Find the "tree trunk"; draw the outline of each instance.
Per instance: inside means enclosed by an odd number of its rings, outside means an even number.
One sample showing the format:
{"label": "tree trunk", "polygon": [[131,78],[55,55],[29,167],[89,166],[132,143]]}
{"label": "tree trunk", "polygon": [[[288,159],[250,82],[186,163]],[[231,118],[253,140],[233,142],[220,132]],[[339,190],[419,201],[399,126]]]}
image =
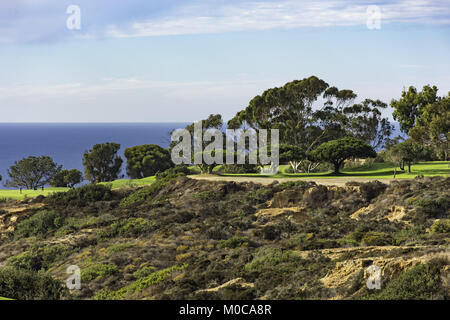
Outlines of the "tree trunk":
{"label": "tree trunk", "polygon": [[335,174],[339,174],[340,164],[342,163],[334,163],[334,172]]}
{"label": "tree trunk", "polygon": [[408,173],[411,174],[411,161],[408,161]]}
{"label": "tree trunk", "polygon": [[300,162],[294,161],[290,161],[290,164],[293,170],[293,173],[298,173],[298,168],[300,164]]}

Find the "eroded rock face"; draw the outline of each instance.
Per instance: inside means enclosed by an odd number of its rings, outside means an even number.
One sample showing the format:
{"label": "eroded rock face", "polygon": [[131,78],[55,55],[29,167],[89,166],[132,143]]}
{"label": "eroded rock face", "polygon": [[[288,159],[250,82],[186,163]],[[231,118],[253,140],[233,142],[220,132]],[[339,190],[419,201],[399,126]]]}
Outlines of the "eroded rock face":
{"label": "eroded rock face", "polygon": [[296,206],[302,199],[303,197],[303,191],[301,190],[283,190],[283,191],[276,193],[273,198],[270,202],[268,206],[271,208],[280,208]]}
{"label": "eroded rock face", "polygon": [[35,209],[44,207],[44,203],[35,203],[31,204],[25,203],[11,202],[10,204],[2,208],[1,209],[5,212],[2,214],[0,214],[0,238],[4,238],[15,231],[17,223],[22,220],[30,216],[30,210],[31,208]]}
{"label": "eroded rock face", "polygon": [[390,213],[388,214],[387,219],[390,221],[402,221],[403,219],[407,214],[405,207],[401,206],[392,206],[390,209]]}
{"label": "eroded rock face", "polygon": [[247,282],[242,278],[235,278],[223,284],[213,288],[198,290],[197,293],[212,292],[217,292],[224,289],[231,287],[249,288],[253,288],[255,284]]}
{"label": "eroded rock face", "polygon": [[363,218],[363,217],[367,217],[373,210],[376,207],[372,204],[368,205],[370,206],[363,207],[359,209],[352,214],[351,213],[350,218],[357,220],[359,220]]}
{"label": "eroded rock face", "polygon": [[277,218],[286,217],[287,219],[296,223],[303,223],[306,221],[310,220],[310,218],[306,212],[306,207],[298,207],[275,208],[261,209],[255,213],[255,216],[258,217],[266,218],[270,220],[277,219]]}
{"label": "eroded rock face", "polygon": [[[380,247],[324,249],[320,252],[336,262],[335,267],[319,280],[336,295],[331,299],[340,299],[358,295],[357,288],[361,289],[367,285],[367,281],[369,276],[368,268],[373,265],[379,268],[381,274],[380,283],[382,284],[390,281],[402,272],[411,268],[417,265],[426,263],[433,259],[440,258],[447,259],[450,263],[450,251],[444,248],[424,247],[410,247],[378,246]],[[445,266],[441,271],[442,279],[444,285],[449,284],[449,267]],[[410,252],[404,255],[395,256],[394,250],[398,251],[403,249]],[[351,257],[344,260],[344,256]]]}
{"label": "eroded rock face", "polygon": [[[390,206],[388,210],[380,210],[380,206],[373,204],[369,205],[361,208],[356,211],[350,215],[350,218],[357,220],[365,219],[370,218],[368,219],[373,219],[378,221],[385,218],[392,222],[398,222],[409,223],[405,219],[410,212],[403,206],[398,206],[396,205]],[[380,214],[380,212],[387,212],[384,214]]]}

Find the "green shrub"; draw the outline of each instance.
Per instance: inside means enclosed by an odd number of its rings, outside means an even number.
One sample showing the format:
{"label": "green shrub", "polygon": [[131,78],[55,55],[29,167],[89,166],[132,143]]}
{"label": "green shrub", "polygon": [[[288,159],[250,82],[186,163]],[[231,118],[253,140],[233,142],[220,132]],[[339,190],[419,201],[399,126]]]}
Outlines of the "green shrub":
{"label": "green shrub", "polygon": [[430,228],[430,230],[432,234],[443,233],[450,233],[450,219],[442,219],[434,222]]}
{"label": "green shrub", "polygon": [[212,190],[206,190],[208,191],[203,191],[193,195],[193,198],[196,199],[203,201],[211,201],[218,200],[223,196]]}
{"label": "green shrub", "polygon": [[106,288],[97,293],[94,297],[94,299],[99,300],[110,300],[123,299],[129,295],[134,293],[139,292],[152,285],[158,284],[164,281],[171,276],[173,272],[177,271],[181,271],[185,269],[188,265],[185,264],[180,266],[176,265],[169,268],[154,272],[149,275],[139,279],[132,283],[116,291],[112,291]]}
{"label": "green shrub", "polygon": [[175,178],[181,176],[185,176],[191,174],[191,173],[188,167],[184,165],[180,165],[172,168],[170,168],[161,172],[157,172],[156,174],[156,178],[157,180],[170,179]]}
{"label": "green shrub", "polygon": [[449,198],[445,196],[441,196],[436,199],[432,199],[424,198],[413,202],[413,204],[421,208],[422,211],[427,214],[434,217],[437,216],[442,215],[446,213],[450,210],[450,200]]}
{"label": "green shrub", "polygon": [[51,267],[53,263],[67,257],[72,254],[73,250],[71,247],[63,245],[46,245],[44,246],[36,246],[31,249],[20,254],[19,255],[8,258],[7,263],[10,266],[17,268],[38,271],[42,269],[46,270]]}
{"label": "green shrub", "polygon": [[144,234],[148,233],[154,230],[155,224],[151,221],[141,218],[128,218],[128,219],[120,221],[114,223],[109,227],[105,229],[100,230],[97,235],[99,241],[103,241],[111,238],[119,236],[128,237],[137,237]]}
{"label": "green shrub", "polygon": [[253,190],[249,191],[245,193],[245,200],[249,201],[253,201],[259,203],[265,202],[272,198],[274,194],[274,190],[270,188],[259,188],[261,189]]}
{"label": "green shrub", "polygon": [[439,273],[426,264],[420,264],[412,268],[401,273],[398,277],[389,283],[387,285],[381,292],[366,296],[366,299],[387,300],[419,300],[432,299],[434,294],[439,290]]}
{"label": "green shrub", "polygon": [[387,185],[382,183],[379,181],[375,180],[370,182],[364,183],[360,186],[360,191],[365,200],[369,202],[376,197],[385,191],[387,187]]}
{"label": "green shrub", "polygon": [[399,245],[407,241],[409,241],[423,238],[425,235],[425,228],[422,226],[414,226],[407,229],[401,230],[397,232],[393,235],[395,245]]}
{"label": "green shrub", "polygon": [[220,248],[235,248],[243,246],[247,246],[249,245],[249,241],[248,237],[245,237],[235,236],[227,240],[220,240],[218,246]]}
{"label": "green shrub", "polygon": [[220,172],[224,173],[233,174],[257,173],[259,173],[258,166],[254,164],[250,164],[246,163],[247,164],[225,164],[221,166],[220,171]]}
{"label": "green shrub", "polygon": [[97,265],[93,265],[81,270],[81,280],[83,281],[90,282],[88,281],[103,279],[115,274],[119,271],[118,270],[117,266],[110,264],[95,264]]}
{"label": "green shrub", "polygon": [[120,203],[120,207],[126,207],[134,204],[139,203],[146,201],[151,198],[162,189],[169,184],[171,179],[167,178],[157,180],[149,186],[140,189],[123,199]]}
{"label": "green shrub", "polygon": [[286,246],[290,248],[299,246],[303,244],[309,240],[312,239],[313,235],[312,233],[297,233],[299,234],[292,235],[286,242]]}
{"label": "green shrub", "polygon": [[17,224],[17,236],[22,237],[27,237],[34,236],[43,235],[49,232],[57,229],[63,225],[64,219],[57,214],[56,212],[52,211],[43,210],[39,211],[27,219],[23,220]]}
{"label": "green shrub", "polygon": [[47,199],[48,202],[55,205],[66,205],[71,202],[75,202],[76,204],[80,205],[91,202],[100,201],[108,201],[113,200],[114,196],[110,185],[96,184],[89,184],[73,189],[69,190],[66,192],[60,192],[51,194]]}
{"label": "green shrub", "polygon": [[258,271],[269,268],[277,267],[278,271],[283,269],[278,265],[285,263],[293,263],[298,264],[301,260],[300,256],[297,252],[289,250],[284,250],[277,248],[265,248],[263,247],[256,252],[253,257],[252,261],[244,266],[244,269],[248,271]]}
{"label": "green shrub", "polygon": [[133,244],[129,243],[118,243],[110,246],[106,249],[109,254],[111,254],[123,251],[129,248],[133,247]]}
{"label": "green shrub", "polygon": [[388,245],[392,243],[392,240],[389,234],[382,232],[370,231],[365,234],[362,238],[361,242],[363,245],[374,246],[379,246]]}
{"label": "green shrub", "polygon": [[148,276],[155,272],[155,269],[157,268],[150,266],[146,266],[142,268],[133,273],[133,276],[139,279],[139,278],[143,278]]}
{"label": "green shrub", "polygon": [[6,267],[8,268],[0,268],[0,296],[20,300],[58,300],[67,296],[68,292],[62,283],[43,273],[28,270]]}

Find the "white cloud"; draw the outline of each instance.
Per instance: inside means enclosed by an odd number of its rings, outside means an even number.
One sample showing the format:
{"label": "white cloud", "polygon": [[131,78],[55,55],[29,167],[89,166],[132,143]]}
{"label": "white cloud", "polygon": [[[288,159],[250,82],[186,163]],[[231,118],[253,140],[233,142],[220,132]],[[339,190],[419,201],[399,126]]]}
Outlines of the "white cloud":
{"label": "white cloud", "polygon": [[[172,15],[134,22],[126,27],[112,24],[107,27],[106,36],[111,37],[143,37],[148,36],[214,33],[276,29],[289,29],[303,27],[352,26],[366,24],[368,18],[367,7],[376,3],[364,1],[356,2],[325,0],[323,1],[294,1],[250,2],[216,5],[187,5],[175,11]],[[429,1],[423,0],[407,1],[403,0],[377,4],[381,11],[381,24],[396,22],[450,24],[450,7],[445,1]]]}
{"label": "white cloud", "polygon": [[351,26],[365,26],[368,16],[366,12],[369,5],[378,5],[381,10],[381,25],[397,22],[446,25],[450,25],[450,8],[448,1],[432,0],[396,0],[392,1],[370,0],[347,1],[343,0],[235,0],[181,0],[166,2],[159,0],[128,0],[124,2],[105,0],[78,0],[77,4],[81,7],[81,30],[73,31],[66,28],[67,6],[73,3],[69,0],[1,0],[0,5],[0,44],[61,41],[68,38],[93,39],[109,37],[113,38],[215,33],[308,27]]}
{"label": "white cloud", "polygon": [[111,78],[103,79],[93,84],[84,83],[42,84],[18,84],[0,87],[0,108],[4,110],[1,121],[13,122],[18,121],[44,122],[53,121],[84,121],[88,118],[94,122],[161,121],[190,121],[189,117],[206,116],[218,109],[226,117],[230,117],[247,104],[249,99],[259,93],[262,88],[273,86],[274,82],[265,80],[252,80],[245,77],[231,81],[204,81],[182,82],[156,81],[147,79],[129,78]]}

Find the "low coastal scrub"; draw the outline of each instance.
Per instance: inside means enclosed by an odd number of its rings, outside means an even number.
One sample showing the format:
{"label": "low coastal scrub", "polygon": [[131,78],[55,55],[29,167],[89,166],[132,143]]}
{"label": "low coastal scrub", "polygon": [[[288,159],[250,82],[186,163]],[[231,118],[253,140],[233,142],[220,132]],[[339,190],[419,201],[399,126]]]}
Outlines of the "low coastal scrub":
{"label": "low coastal scrub", "polygon": [[103,279],[115,274],[119,271],[118,270],[117,266],[109,264],[95,264],[81,270],[81,280],[87,282],[94,280]]}
{"label": "low coastal scrub", "polygon": [[[111,198],[84,197],[55,203],[42,199],[35,200],[18,215],[10,213],[3,214],[0,244],[0,265],[32,275],[43,274],[54,279],[67,279],[65,271],[69,265],[79,265],[82,273],[82,289],[70,292],[77,299],[334,299],[339,297],[346,299],[408,299],[412,298],[439,299],[450,298],[443,288],[447,270],[445,264],[429,262],[435,256],[442,256],[449,244],[449,211],[443,198],[449,198],[449,178],[434,177],[393,182],[387,186],[376,183],[353,183],[343,187],[318,185],[312,182],[296,181],[266,185],[247,183],[200,181],[185,177],[169,178],[157,179],[153,187],[133,187],[113,192]],[[377,292],[367,291],[364,272],[373,260],[384,264],[382,290]],[[414,297],[415,285],[425,289]],[[0,296],[14,298],[6,289]],[[430,209],[424,209],[424,201],[432,204]],[[427,266],[414,269],[418,261]],[[413,287],[407,287],[406,281],[412,281]]]}
{"label": "low coastal scrub", "polygon": [[365,297],[366,299],[383,300],[423,300],[437,298],[442,298],[444,294],[444,288],[441,288],[440,279],[439,265],[431,264],[420,264],[403,272],[391,282],[387,284],[381,292],[372,294]]}
{"label": "low coastal scrub", "polygon": [[99,300],[108,300],[123,299],[132,294],[138,293],[152,285],[157,285],[164,281],[169,277],[176,271],[181,271],[187,267],[187,265],[182,265],[180,266],[176,265],[169,268],[154,272],[137,280],[129,285],[122,288],[116,291],[111,291],[107,289],[102,290],[93,298]]}
{"label": "low coastal scrub", "polygon": [[39,272],[21,269],[9,268],[0,268],[0,292],[1,296],[18,300],[56,300],[63,299],[68,297],[68,291],[63,284],[49,275]]}

